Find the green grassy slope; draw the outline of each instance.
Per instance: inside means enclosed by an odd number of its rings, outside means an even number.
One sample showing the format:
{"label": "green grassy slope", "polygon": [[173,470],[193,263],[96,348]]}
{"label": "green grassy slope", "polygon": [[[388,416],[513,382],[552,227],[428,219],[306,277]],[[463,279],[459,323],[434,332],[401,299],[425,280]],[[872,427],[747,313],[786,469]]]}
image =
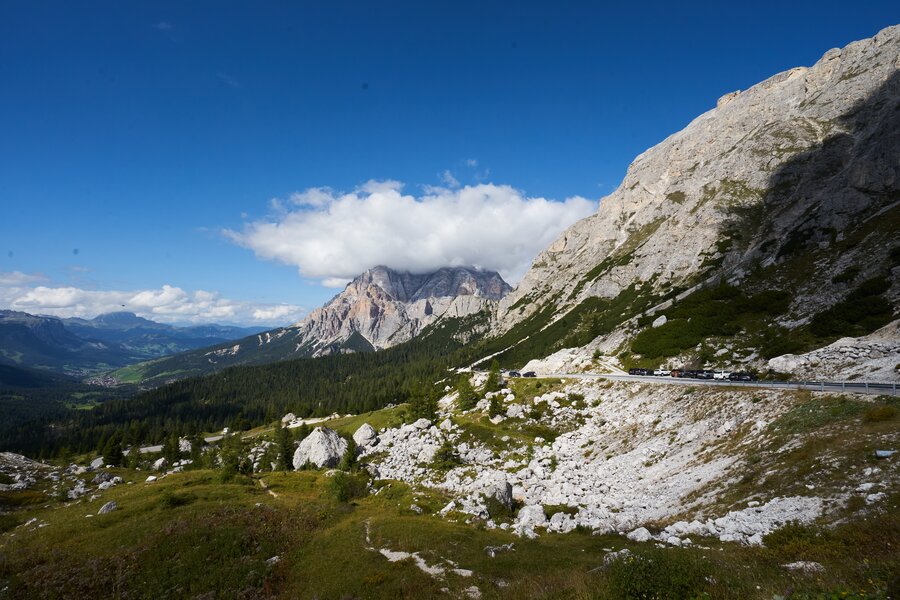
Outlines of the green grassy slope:
{"label": "green grassy slope", "polygon": [[[101,500],[63,505],[50,501],[22,509],[0,537],[0,598],[351,598],[393,598],[466,597],[466,589],[476,586],[484,598],[769,598],[790,593],[792,598],[887,598],[898,572],[896,545],[900,537],[896,497],[890,502],[893,510],[868,520],[825,530],[815,527],[794,527],[770,536],[768,548],[746,548],[710,540],[694,540],[706,548],[659,548],[630,542],[620,536],[597,536],[576,532],[524,540],[499,530],[446,522],[433,514],[446,499],[436,492],[416,491],[400,483],[378,483],[379,495],[340,503],[327,494],[326,475],[314,471],[262,476],[273,496],[254,479],[221,484],[213,472],[199,471],[173,475],[153,484],[142,484],[143,473],[120,472],[135,483],[105,491]],[[443,575],[432,578],[408,559],[390,563],[378,550],[417,552],[428,566],[448,569]],[[823,574],[804,574],[786,570],[781,565],[799,560],[815,560],[826,566]],[[628,547],[636,556],[603,569],[606,552]],[[118,502],[118,511],[87,518],[109,499]],[[511,543],[514,549],[489,558],[484,548]],[[425,510],[420,516],[408,509],[413,502]],[[452,568],[470,570],[470,576],[453,573]],[[15,528],[33,517],[37,522]],[[278,563],[266,564],[275,555]]]}

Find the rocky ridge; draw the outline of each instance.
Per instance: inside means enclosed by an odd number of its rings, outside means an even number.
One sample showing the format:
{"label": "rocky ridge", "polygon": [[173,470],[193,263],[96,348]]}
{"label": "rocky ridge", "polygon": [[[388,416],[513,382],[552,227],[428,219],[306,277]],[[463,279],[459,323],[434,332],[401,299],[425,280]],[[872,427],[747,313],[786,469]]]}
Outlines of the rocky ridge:
{"label": "rocky ridge", "polygon": [[[815,65],[787,70],[746,90],[725,95],[718,105],[634,160],[618,190],[601,200],[599,212],[573,225],[537,257],[517,288],[499,303],[497,332],[503,333],[550,304],[556,318],[590,297],[613,299],[628,291],[660,300],[679,291],[683,294],[701,284],[725,280],[738,285],[766,289],[789,287],[793,293],[791,311],[784,324],[794,326],[841,299],[848,291],[831,276],[853,267],[862,279],[890,269],[891,224],[897,216],[900,185],[900,123],[897,108],[900,97],[900,26],[893,26],[872,37],[826,53]],[[605,351],[615,350],[634,325],[625,325],[610,335],[617,343],[594,342]],[[896,276],[886,296],[897,306],[900,292]],[[806,261],[803,268],[777,270],[801,255]],[[855,235],[862,241],[839,250],[837,245]]]}

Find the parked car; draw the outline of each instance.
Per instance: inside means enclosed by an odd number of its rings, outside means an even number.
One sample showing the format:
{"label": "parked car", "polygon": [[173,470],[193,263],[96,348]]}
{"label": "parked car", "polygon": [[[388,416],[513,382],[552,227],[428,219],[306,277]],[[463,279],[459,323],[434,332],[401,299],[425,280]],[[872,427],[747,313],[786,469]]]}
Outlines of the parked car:
{"label": "parked car", "polygon": [[523,377],[530,378],[534,378],[536,377],[536,373],[532,371],[531,371],[520,374]]}
{"label": "parked car", "polygon": [[757,376],[751,373],[743,372],[734,372],[730,373],[728,379],[732,381],[757,381]]}
{"label": "parked car", "polygon": [[653,375],[658,376],[669,376],[671,372],[670,370],[662,369],[656,369],[653,373]]}
{"label": "parked car", "polygon": [[684,373],[685,371],[681,369],[674,369],[670,371],[670,376],[674,378],[680,378],[684,377]]}
{"label": "parked car", "polygon": [[702,370],[697,372],[697,379],[713,379],[715,374],[714,371],[708,370]]}
{"label": "parked car", "polygon": [[731,373],[726,371],[716,371],[713,376],[713,379],[718,380],[728,380],[730,376]]}
{"label": "parked car", "polygon": [[522,376],[520,372],[516,371],[510,371],[508,374],[508,376],[513,378],[517,378]]}

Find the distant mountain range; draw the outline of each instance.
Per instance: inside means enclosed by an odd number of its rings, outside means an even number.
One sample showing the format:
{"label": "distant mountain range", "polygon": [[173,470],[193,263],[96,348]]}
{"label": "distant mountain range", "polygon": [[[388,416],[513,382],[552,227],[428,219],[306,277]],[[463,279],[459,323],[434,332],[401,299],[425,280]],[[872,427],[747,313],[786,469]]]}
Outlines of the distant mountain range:
{"label": "distant mountain range", "polygon": [[19,366],[48,370],[69,375],[82,376],[103,372],[137,362],[207,346],[255,333],[259,329],[213,325],[178,327],[154,322],[127,312],[107,313],[90,320],[75,318],[63,319],[0,309],[0,364]]}
{"label": "distant mountain range", "polygon": [[149,381],[155,383],[214,371],[234,365],[259,365],[290,359],[315,357],[338,353],[382,350],[408,341],[442,319],[460,318],[479,313],[489,314],[512,289],[497,272],[469,267],[449,267],[422,274],[399,271],[378,265],[356,277],[340,294],[296,324],[264,332],[241,339],[128,367],[112,374],[124,382]]}

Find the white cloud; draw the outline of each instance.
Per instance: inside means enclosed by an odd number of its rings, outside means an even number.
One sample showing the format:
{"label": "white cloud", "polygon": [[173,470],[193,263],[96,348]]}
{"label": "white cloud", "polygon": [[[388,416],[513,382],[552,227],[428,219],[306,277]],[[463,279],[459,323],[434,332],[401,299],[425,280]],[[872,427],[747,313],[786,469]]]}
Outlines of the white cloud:
{"label": "white cloud", "polygon": [[45,276],[38,274],[27,274],[19,271],[5,272],[0,271],[0,286],[10,286],[25,285],[38,282],[47,281]]}
{"label": "white cloud", "polygon": [[429,187],[418,197],[402,193],[402,184],[395,181],[370,181],[351,193],[341,194],[327,188],[315,188],[291,195],[289,209],[282,202],[274,203],[282,209],[265,219],[245,224],[242,231],[225,230],[224,234],[236,243],[254,251],[257,257],[296,266],[302,276],[321,280],[325,286],[335,286],[376,265],[383,264],[394,268],[422,272],[445,266],[474,265],[499,271],[509,282],[517,282],[527,269],[534,256],[554,241],[563,230],[576,221],[595,212],[598,203],[581,197],[573,197],[560,202],[541,198],[529,198],[510,186],[483,184],[454,189]]}
{"label": "white cloud", "polygon": [[329,288],[335,288],[342,289],[352,280],[349,278],[334,277],[336,278],[326,278],[320,282],[322,286]]}
{"label": "white cloud", "polygon": [[290,318],[294,321],[298,320],[296,313],[297,307],[289,305],[276,305],[265,308],[259,308],[253,311],[253,318],[259,321],[270,322],[278,322]]}
{"label": "white cloud", "polygon": [[444,170],[440,176],[441,181],[449,188],[456,188],[460,186],[460,183],[456,177],[452,174],[450,170]]}
{"label": "white cloud", "polygon": [[306,311],[296,305],[259,303],[232,300],[222,297],[217,293],[203,290],[189,291],[165,284],[161,288],[135,291],[97,291],[68,286],[31,285],[36,280],[16,281],[6,273],[0,273],[0,307],[35,314],[90,318],[107,312],[128,311],[156,321],[171,323],[210,323],[217,322],[251,324],[283,324],[300,320]]}
{"label": "white cloud", "polygon": [[168,22],[163,21],[156,24],[155,27],[157,29],[164,32],[171,32],[174,28],[172,24]]}

